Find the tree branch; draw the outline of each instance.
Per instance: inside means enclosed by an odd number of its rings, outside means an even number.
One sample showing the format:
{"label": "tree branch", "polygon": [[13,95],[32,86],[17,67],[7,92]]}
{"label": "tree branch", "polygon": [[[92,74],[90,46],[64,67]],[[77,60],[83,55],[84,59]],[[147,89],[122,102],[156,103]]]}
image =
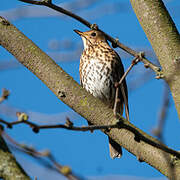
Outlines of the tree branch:
{"label": "tree branch", "polygon": [[[48,56],[42,51],[30,40],[5,19],[1,17],[0,20],[0,44],[5,48],[13,55],[15,56],[18,61],[26,67],[47,85],[54,93],[57,97],[71,108],[90,122],[95,125],[103,125],[112,124],[117,122],[117,120],[114,116],[113,111],[102,102],[99,99],[95,98],[84,89],[66,73]],[[180,158],[180,153],[175,151],[160,143],[159,141],[145,133],[139,129],[122,117],[119,117],[119,128],[114,128],[109,131],[101,130],[105,133],[115,141],[137,157],[140,160],[146,162],[166,176],[170,178],[171,176],[171,170],[170,165],[175,161],[168,161],[164,156],[168,157],[171,159],[175,160]],[[180,168],[177,163],[174,163],[176,175],[180,178]]]}
{"label": "tree branch", "polygon": [[171,90],[172,95],[174,100],[179,117],[180,119],[180,70],[179,72],[180,64],[180,36],[178,31],[165,6],[161,0],[130,0],[133,8],[140,23],[150,42],[163,69],[164,78],[168,84]]}
{"label": "tree branch", "polygon": [[118,123],[117,123],[110,125],[93,125],[78,127],[73,125],[73,124],[69,119],[69,118],[66,119],[66,123],[65,124],[47,125],[39,125],[27,120],[23,118],[27,116],[25,113],[21,113],[20,118],[21,118],[19,121],[19,117],[17,121],[9,122],[8,122],[4,120],[0,119],[0,123],[4,124],[8,127],[6,128],[13,128],[13,126],[20,124],[25,124],[29,126],[35,133],[40,133],[38,132],[42,129],[64,129],[74,131],[80,131],[84,132],[86,131],[103,130],[109,130],[111,128],[117,128],[119,127]]}
{"label": "tree branch", "polygon": [[30,178],[28,176],[20,166],[14,157],[9,150],[5,142],[1,136],[1,129],[0,132],[0,178],[3,178],[5,180],[30,180]]}
{"label": "tree branch", "polygon": [[129,122],[129,112],[128,101],[126,95],[124,91],[124,88],[121,87],[121,84],[126,77],[130,71],[134,66],[135,65],[140,61],[141,57],[135,57],[132,62],[131,64],[124,74],[121,78],[119,82],[115,83],[116,90],[115,97],[115,101],[113,111],[114,115],[117,116],[117,109],[120,107],[117,107],[119,99],[118,96],[119,98],[119,89],[120,87],[123,95],[123,96],[125,104],[125,110],[126,118]]}

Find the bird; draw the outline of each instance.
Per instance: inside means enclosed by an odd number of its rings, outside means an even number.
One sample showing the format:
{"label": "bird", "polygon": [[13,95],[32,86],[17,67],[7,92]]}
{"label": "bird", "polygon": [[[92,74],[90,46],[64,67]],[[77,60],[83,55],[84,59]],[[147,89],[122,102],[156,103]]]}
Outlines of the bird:
{"label": "bird", "polygon": [[[77,34],[81,36],[83,42],[84,48],[80,58],[79,72],[80,74],[80,82],[83,88],[84,88],[91,94],[95,97],[98,98],[106,104],[113,109],[114,107],[116,90],[115,83],[119,82],[124,74],[124,68],[120,58],[116,51],[110,46],[105,35],[102,31],[96,30],[91,30],[83,32],[78,30],[74,30]],[[117,112],[122,116],[123,112],[125,102],[128,98],[128,93],[126,81],[124,78],[121,85],[121,88],[118,88],[118,98],[119,100],[117,104]],[[110,156],[112,159],[116,158],[120,158],[122,155],[122,150],[121,146],[109,137],[109,146]],[[122,90],[124,92],[124,96],[123,94]]]}

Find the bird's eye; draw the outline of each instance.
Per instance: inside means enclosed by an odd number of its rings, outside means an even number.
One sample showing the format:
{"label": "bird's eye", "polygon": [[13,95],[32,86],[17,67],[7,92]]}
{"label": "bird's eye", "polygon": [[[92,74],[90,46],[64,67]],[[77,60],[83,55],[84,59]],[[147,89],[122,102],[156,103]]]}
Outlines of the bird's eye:
{"label": "bird's eye", "polygon": [[96,35],[96,33],[94,32],[90,34],[92,35],[91,36],[95,37]]}

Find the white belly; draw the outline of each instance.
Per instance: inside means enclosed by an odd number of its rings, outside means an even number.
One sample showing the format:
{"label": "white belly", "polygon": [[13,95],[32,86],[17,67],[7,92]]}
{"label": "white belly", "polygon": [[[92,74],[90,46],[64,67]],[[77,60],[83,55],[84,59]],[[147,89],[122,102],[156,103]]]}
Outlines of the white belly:
{"label": "white belly", "polygon": [[88,63],[83,63],[83,65],[80,70],[81,76],[81,82],[84,88],[94,96],[99,98],[102,99],[111,100],[112,96],[112,93],[114,97],[114,88],[109,88],[113,86],[113,80],[111,76],[109,75],[111,74],[110,69],[110,64],[102,64],[102,61],[101,63],[96,60],[92,60],[87,64]]}

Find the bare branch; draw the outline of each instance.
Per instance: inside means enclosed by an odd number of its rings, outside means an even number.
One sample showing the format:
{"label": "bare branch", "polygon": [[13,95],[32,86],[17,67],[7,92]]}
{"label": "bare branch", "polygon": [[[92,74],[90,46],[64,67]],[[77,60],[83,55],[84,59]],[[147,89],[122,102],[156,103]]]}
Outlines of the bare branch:
{"label": "bare branch", "polygon": [[180,80],[179,82],[180,76],[179,70],[180,66],[180,36],[178,30],[162,0],[156,0],[150,1],[152,0],[142,1],[130,0],[131,4],[142,27],[155,52],[162,67],[163,68],[164,78],[168,84],[171,90],[172,95],[174,100],[179,117],[180,117]]}
{"label": "bare branch", "polygon": [[119,98],[119,88],[121,88],[122,93],[124,100],[125,104],[125,107],[126,117],[129,122],[129,114],[128,101],[125,93],[124,90],[123,86],[121,86],[123,81],[127,75],[134,66],[135,65],[140,61],[141,57],[139,56],[140,57],[135,57],[130,66],[126,71],[120,80],[120,81],[115,84],[116,90],[115,97],[115,101],[114,105],[113,112],[116,118],[117,114],[117,108],[119,107],[117,107],[119,99],[118,96]]}
{"label": "bare branch", "polygon": [[2,131],[0,128],[0,178],[4,179],[5,180],[30,180],[30,178],[18,163],[10,151],[1,135],[2,135]]}
{"label": "bare branch", "polygon": [[111,128],[117,128],[120,126],[116,123],[117,124],[107,125],[101,125],[103,126],[98,125],[94,125],[78,127],[74,126],[72,122],[71,122],[68,117],[66,120],[66,124],[48,125],[38,125],[34,123],[27,120],[28,119],[28,115],[27,114],[18,112],[17,115],[19,120],[11,122],[4,121],[6,120],[0,119],[0,121],[1,123],[6,125],[8,129],[9,128],[13,128],[13,126],[20,124],[25,124],[29,126],[35,133],[37,133],[42,129],[55,129],[59,128],[64,129],[76,131],[86,131],[103,130],[101,129],[107,130]]}

